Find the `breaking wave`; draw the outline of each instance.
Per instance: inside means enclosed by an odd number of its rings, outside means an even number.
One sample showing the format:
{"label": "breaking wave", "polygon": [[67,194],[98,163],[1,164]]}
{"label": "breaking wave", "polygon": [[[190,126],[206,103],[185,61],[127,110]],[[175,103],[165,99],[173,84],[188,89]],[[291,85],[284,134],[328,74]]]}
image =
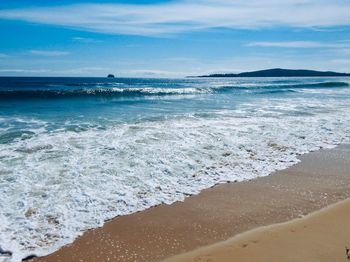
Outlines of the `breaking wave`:
{"label": "breaking wave", "polygon": [[340,88],[349,87],[349,83],[345,82],[320,82],[322,83],[300,84],[270,85],[264,86],[251,86],[237,85],[209,87],[186,87],[182,88],[174,87],[175,88],[167,87],[132,87],[128,88],[116,87],[108,87],[108,83],[104,85],[107,87],[84,88],[63,90],[57,89],[23,90],[0,90],[0,99],[43,99],[87,97],[121,97],[144,96],[155,96],[176,95],[199,94],[205,94],[227,92],[234,90],[243,90],[252,92],[263,93],[294,92],[299,89],[309,89],[332,88]]}

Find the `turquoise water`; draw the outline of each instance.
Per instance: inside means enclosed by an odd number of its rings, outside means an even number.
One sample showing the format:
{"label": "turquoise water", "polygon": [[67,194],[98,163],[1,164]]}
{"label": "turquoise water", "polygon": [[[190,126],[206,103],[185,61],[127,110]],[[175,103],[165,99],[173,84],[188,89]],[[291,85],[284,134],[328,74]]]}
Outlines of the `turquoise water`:
{"label": "turquoise water", "polygon": [[180,79],[84,78],[0,78],[0,211],[0,248],[12,254],[3,254],[11,260],[17,261],[26,256],[47,254],[72,241],[85,230],[99,226],[107,219],[145,209],[161,203],[169,204],[218,183],[230,181],[241,181],[267,175],[276,170],[285,168],[296,163],[298,155],[323,147],[329,148],[341,143],[349,142],[350,126],[350,78],[190,78]]}
{"label": "turquoise water", "polygon": [[[349,97],[335,91],[349,90],[349,79],[322,78],[268,79],[259,78],[233,79],[226,78],[188,79],[135,79],[131,78],[119,79],[93,78],[0,78],[0,118],[1,116],[0,129],[9,131],[1,134],[0,142],[5,143],[17,138],[20,133],[33,128],[33,123],[29,120],[41,121],[47,131],[51,131],[59,129],[83,129],[91,127],[98,127],[103,128],[109,125],[124,123],[130,123],[151,120],[161,120],[178,116],[193,116],[203,117],[212,115],[223,110],[235,110],[244,104],[258,102],[267,99],[275,100],[286,99],[286,103],[291,99],[304,98],[317,99],[326,101],[331,98],[343,100]],[[295,114],[312,114],[315,107],[306,103],[289,112],[282,110],[276,113]],[[245,112],[251,114],[260,109],[258,107]],[[325,96],[322,90],[334,92]],[[39,121],[35,127],[40,126]]]}

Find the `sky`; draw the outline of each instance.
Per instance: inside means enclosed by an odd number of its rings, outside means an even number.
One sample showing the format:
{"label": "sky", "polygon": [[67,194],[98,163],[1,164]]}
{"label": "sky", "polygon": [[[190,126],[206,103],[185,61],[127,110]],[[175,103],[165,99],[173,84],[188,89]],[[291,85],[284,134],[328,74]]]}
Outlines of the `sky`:
{"label": "sky", "polygon": [[117,1],[105,0],[53,1],[41,0],[0,0],[0,76],[105,76],[110,73],[125,77],[179,77],[215,73],[239,72],[271,68],[329,70],[350,73],[350,0],[182,0],[167,1],[161,0]]}

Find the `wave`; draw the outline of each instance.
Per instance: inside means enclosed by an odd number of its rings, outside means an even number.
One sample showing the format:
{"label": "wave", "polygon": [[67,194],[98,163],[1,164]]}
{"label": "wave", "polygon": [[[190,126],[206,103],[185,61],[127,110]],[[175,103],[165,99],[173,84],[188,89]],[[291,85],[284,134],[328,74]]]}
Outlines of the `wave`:
{"label": "wave", "polygon": [[81,97],[107,97],[130,96],[136,96],[159,95],[186,94],[209,93],[211,92],[211,89],[199,88],[98,88],[94,89],[88,89],[66,90],[27,90],[29,91],[16,90],[0,91],[0,99],[3,98],[58,98]]}
{"label": "wave", "polygon": [[293,85],[289,85],[289,88],[328,88],[345,87],[349,87],[350,85],[348,82],[323,82],[321,83],[317,83],[305,84]]}
{"label": "wave", "polygon": [[247,86],[223,86],[218,88],[225,89],[237,89],[254,90],[268,89],[267,90],[273,89],[277,90],[290,89],[305,89],[312,88],[310,89],[331,88],[340,88],[349,87],[350,83],[346,82],[317,82],[319,83],[315,83],[287,84],[279,84],[275,85],[270,83],[267,85]]}
{"label": "wave", "polygon": [[105,220],[143,210],[162,203],[168,204],[183,200],[186,196],[195,194],[216,184],[231,181],[243,181],[267,175],[277,170],[286,168],[298,162],[297,155],[321,148],[330,148],[342,142],[348,142],[350,138],[349,109],[344,107],[344,111],[333,114],[303,118],[287,117],[283,119],[266,117],[236,118],[229,113],[214,119],[192,118],[169,119],[164,121],[112,126],[104,130],[90,129],[83,132],[63,131],[43,133],[24,140],[17,140],[10,144],[0,144],[0,175],[2,209],[4,216],[0,215],[0,247],[12,254],[11,261],[17,261],[31,255],[46,255],[71,242],[87,229],[101,226]]}
{"label": "wave", "polygon": [[273,90],[265,90],[257,93],[260,94],[275,94],[290,93],[294,93],[298,92],[296,90],[288,89],[277,89]]}
{"label": "wave", "polygon": [[[201,190],[222,182],[241,181],[267,175],[276,170],[280,170],[298,162],[297,156],[310,151],[350,142],[350,122],[349,93],[348,84],[343,82],[309,82],[305,84],[289,83],[228,82],[201,82],[194,86],[187,86],[181,81],[182,89],[172,84],[155,87],[75,89],[67,90],[26,90],[0,91],[12,98],[27,98],[28,93],[35,98],[39,96],[56,98],[133,96],[184,95],[198,93],[218,93],[225,97],[232,96],[233,109],[225,103],[217,110],[210,101],[203,99],[198,105],[190,104],[191,110],[172,115],[160,110],[164,108],[173,110],[180,105],[158,107],[151,103],[143,105],[130,112],[130,119],[119,121],[119,117],[104,120],[105,114],[97,108],[96,116],[90,117],[90,111],[79,118],[72,116],[70,110],[59,115],[49,110],[42,115],[37,110],[38,100],[23,109],[14,107],[14,115],[4,110],[0,116],[0,172],[0,262],[3,254],[11,261],[20,261],[29,255],[46,255],[69,243],[88,229],[99,227],[107,220],[117,216],[129,214],[163,203],[168,204],[179,201],[192,194],[198,194]],[[260,99],[259,94],[278,92],[300,92],[300,96],[277,99]],[[335,90],[345,91],[346,95],[337,97],[302,95],[305,91],[317,91],[324,95]],[[247,94],[250,99],[236,99],[235,94]],[[150,108],[157,114],[139,113]],[[109,111],[114,115],[122,111]],[[80,102],[73,105],[79,108]],[[24,112],[23,116],[16,112]]]}
{"label": "wave", "polygon": [[[119,97],[142,96],[154,96],[177,95],[220,93],[229,92],[234,90],[237,91],[241,90],[267,94],[272,93],[295,92],[293,89],[309,89],[332,88],[338,88],[349,87],[349,82],[320,82],[322,83],[299,84],[273,85],[248,86],[240,85],[234,85],[211,87],[161,87],[139,87],[135,88],[109,87],[106,84],[102,89],[100,84],[96,84],[94,88],[66,89],[61,89],[17,90],[0,90],[0,99],[33,99],[56,98],[94,97]],[[71,87],[75,87],[79,84],[76,84]]]}

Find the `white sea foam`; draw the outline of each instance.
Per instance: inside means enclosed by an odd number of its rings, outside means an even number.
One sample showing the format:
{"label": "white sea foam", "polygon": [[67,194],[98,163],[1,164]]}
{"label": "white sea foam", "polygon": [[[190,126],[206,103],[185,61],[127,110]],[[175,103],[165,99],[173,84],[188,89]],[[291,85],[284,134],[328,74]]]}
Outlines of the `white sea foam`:
{"label": "white sea foam", "polygon": [[[210,88],[189,88],[191,87],[183,88],[154,88],[150,87],[134,88],[114,88],[116,87],[112,88],[111,89],[112,92],[125,93],[133,93],[148,94],[152,94],[156,95],[161,94],[180,94],[201,94],[212,93],[214,89]],[[98,88],[97,90],[91,90],[95,93],[99,92]]]}
{"label": "white sea foam", "polygon": [[93,128],[78,132],[63,130],[39,133],[32,137],[24,140],[18,139],[8,144],[0,144],[0,248],[13,254],[7,257],[14,262],[30,255],[46,255],[71,242],[87,229],[101,226],[104,221],[113,217],[130,213],[163,203],[167,204],[183,200],[186,196],[199,193],[203,189],[226,181],[241,181],[267,175],[276,170],[283,169],[298,162],[297,155],[321,148],[330,148],[342,142],[350,142],[350,110],[345,102],[329,100],[327,104],[314,100],[299,99],[285,104],[283,100],[263,99],[259,103],[243,104],[236,110],[228,110],[216,113],[214,117],[183,116],[161,121],[144,122],[133,124],[114,125],[105,129]]}

